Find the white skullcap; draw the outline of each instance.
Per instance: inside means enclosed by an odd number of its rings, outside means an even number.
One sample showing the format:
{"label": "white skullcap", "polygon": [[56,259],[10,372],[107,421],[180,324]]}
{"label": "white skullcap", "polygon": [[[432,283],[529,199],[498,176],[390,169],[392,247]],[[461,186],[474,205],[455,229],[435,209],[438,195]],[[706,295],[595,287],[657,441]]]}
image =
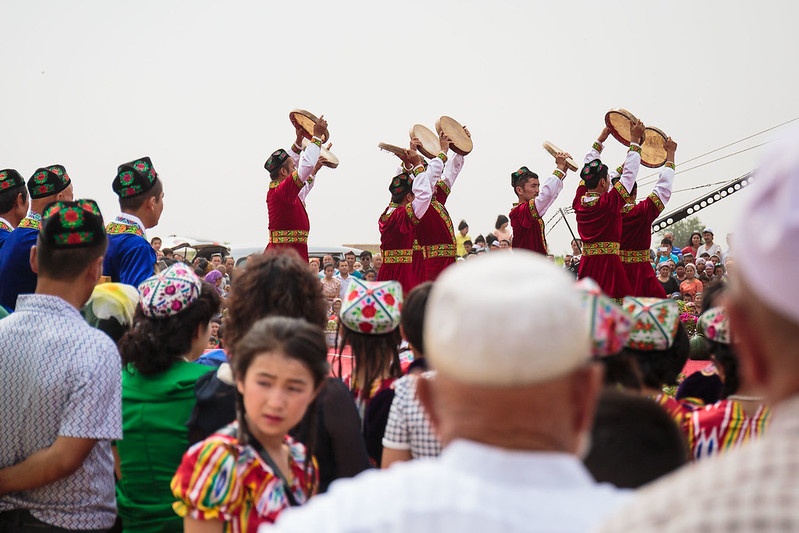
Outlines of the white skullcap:
{"label": "white skullcap", "polygon": [[459,382],[487,386],[513,386],[544,382],[564,375],[588,361],[591,353],[590,329],[582,304],[582,297],[571,276],[543,256],[522,250],[515,250],[511,253],[493,254],[449,267],[434,284],[427,305],[424,329],[426,354],[432,367],[444,375]]}
{"label": "white skullcap", "polygon": [[[799,130],[793,130],[791,134],[776,143],[754,175],[754,180],[747,190],[742,216],[738,218],[733,245],[736,252],[736,271],[763,303],[799,324],[799,285],[793,281],[799,256],[799,207],[795,204],[799,194]],[[774,275],[762,276],[762,260],[771,257],[782,257],[786,260],[774,263]]]}

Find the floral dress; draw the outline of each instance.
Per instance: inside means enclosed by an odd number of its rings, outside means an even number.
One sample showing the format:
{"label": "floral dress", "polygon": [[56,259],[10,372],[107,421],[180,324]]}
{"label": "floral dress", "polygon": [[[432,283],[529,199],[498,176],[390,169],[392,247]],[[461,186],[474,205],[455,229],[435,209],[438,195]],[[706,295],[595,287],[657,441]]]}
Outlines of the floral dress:
{"label": "floral dress", "polygon": [[[273,523],[282,510],[290,506],[283,482],[260,457],[252,446],[239,444],[236,436],[238,425],[234,422],[208,438],[192,446],[184,455],[181,463],[171,483],[172,491],[177,500],[172,507],[179,516],[188,516],[198,520],[220,520],[226,522],[225,531],[235,533],[255,531],[261,523]],[[303,505],[312,494],[318,483],[318,472],[314,461],[310,473],[306,473],[306,453],[303,445],[286,436],[285,441],[289,448],[290,488],[296,502]]]}

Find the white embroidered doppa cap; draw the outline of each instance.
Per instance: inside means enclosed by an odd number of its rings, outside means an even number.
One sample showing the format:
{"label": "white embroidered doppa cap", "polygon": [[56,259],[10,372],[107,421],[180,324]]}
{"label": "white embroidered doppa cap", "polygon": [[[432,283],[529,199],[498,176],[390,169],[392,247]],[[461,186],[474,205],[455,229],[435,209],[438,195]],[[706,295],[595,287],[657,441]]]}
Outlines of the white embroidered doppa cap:
{"label": "white embroidered doppa cap", "polygon": [[[794,129],[790,134],[776,143],[754,175],[755,179],[747,189],[744,204],[734,232],[735,236],[733,243],[736,261],[736,272],[766,305],[799,324],[799,284],[794,282],[799,253],[799,207],[796,202],[799,197],[799,129]],[[784,260],[772,263],[770,275],[764,276],[762,266],[764,258],[779,258]]]}
{"label": "white embroidered doppa cap", "polygon": [[522,250],[515,250],[511,253],[494,254],[451,266],[443,272],[433,286],[427,308],[424,327],[426,354],[432,367],[449,378],[463,383],[487,386],[515,386],[545,382],[564,375],[587,362],[592,354],[588,321],[582,307],[582,297],[570,276],[543,256]]}

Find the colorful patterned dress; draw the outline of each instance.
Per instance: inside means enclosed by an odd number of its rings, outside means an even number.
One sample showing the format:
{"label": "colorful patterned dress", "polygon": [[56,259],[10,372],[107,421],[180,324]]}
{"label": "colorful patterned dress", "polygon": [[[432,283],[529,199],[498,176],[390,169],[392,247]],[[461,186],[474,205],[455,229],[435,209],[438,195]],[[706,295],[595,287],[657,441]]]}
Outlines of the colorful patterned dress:
{"label": "colorful patterned dress", "polygon": [[456,259],[456,246],[454,229],[451,218],[445,206],[450,189],[443,181],[437,181],[430,207],[421,219],[417,232],[418,243],[422,246],[425,258],[424,263],[423,281],[434,281],[444,269],[454,263]]}
{"label": "colorful patterned dress", "polygon": [[[178,516],[189,516],[198,520],[221,520],[226,522],[225,531],[234,533],[255,532],[260,524],[274,522],[282,511],[290,505],[282,481],[272,471],[251,446],[241,446],[236,438],[237,424],[232,423],[207,439],[196,444],[187,451],[171,483],[172,492],[178,501],[172,505]],[[318,483],[318,475],[315,463],[310,471],[310,476],[305,473],[305,447],[286,436],[284,441],[289,447],[289,459],[291,492],[298,503],[304,504],[313,493]]]}
{"label": "colorful patterned dress", "polygon": [[381,215],[378,223],[381,236],[381,252],[383,259],[383,264],[378,274],[377,281],[397,280],[402,285],[403,293],[406,294],[419,283],[419,279],[415,271],[413,261],[413,245],[415,241],[416,231],[419,220],[415,215],[410,203],[403,206],[391,202]]}
{"label": "colorful patterned dress", "polygon": [[761,404],[751,418],[747,416],[741,403],[735,400],[725,399],[692,412],[686,418],[686,427],[690,454],[693,459],[697,460],[735,448],[764,433],[770,421],[771,415],[770,409]]}

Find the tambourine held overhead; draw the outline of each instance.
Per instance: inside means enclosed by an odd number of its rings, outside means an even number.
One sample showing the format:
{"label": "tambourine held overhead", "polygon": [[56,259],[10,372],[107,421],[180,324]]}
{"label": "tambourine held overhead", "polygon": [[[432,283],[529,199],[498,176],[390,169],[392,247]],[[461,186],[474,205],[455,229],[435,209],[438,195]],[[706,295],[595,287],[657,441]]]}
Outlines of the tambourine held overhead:
{"label": "tambourine held overhead", "polygon": [[[299,109],[294,109],[289,114],[289,118],[292,124],[295,128],[299,126],[303,131],[305,138],[310,139],[313,137],[314,126],[318,122],[318,118],[313,114],[305,110]],[[321,138],[323,143],[327,142],[329,138],[329,132],[326,128]]]}
{"label": "tambourine held overhead", "polygon": [[409,133],[410,139],[417,138],[420,140],[421,144],[417,150],[428,159],[435,158],[441,151],[439,138],[434,132],[425,126],[420,124],[416,124],[410,129]]}
{"label": "tambourine held overhead", "polygon": [[450,149],[456,153],[464,156],[469,154],[473,148],[473,142],[463,126],[454,119],[448,116],[441,116],[436,123],[436,130],[440,133],[442,132],[448,136],[451,142]]}
{"label": "tambourine held overhead", "polygon": [[605,116],[605,124],[610,130],[611,134],[616,140],[625,145],[629,145],[631,141],[631,134],[632,124],[638,120],[632,113],[622,108],[616,108],[607,112]]}
{"label": "tambourine held overhead", "polygon": [[393,154],[401,158],[405,156],[405,149],[398,146],[386,143],[378,143],[378,148],[383,151]]}
{"label": "tambourine held overhead", "polygon": [[[327,167],[332,168],[336,168],[340,162],[338,158],[329,150],[326,147],[322,146],[320,150],[320,158],[323,158],[324,160],[322,164]],[[308,139],[303,139],[302,144],[303,150],[312,142]]]}
{"label": "tambourine held overhead", "polygon": [[[552,143],[548,141],[544,141],[543,147],[551,156],[555,157],[559,153],[563,151]],[[571,158],[566,158],[566,164],[568,169],[573,171],[577,171],[578,167],[575,161]]]}
{"label": "tambourine held overhead", "polygon": [[667,151],[665,146],[668,136],[661,130],[655,127],[646,127],[644,141],[641,148],[641,164],[650,168],[657,168],[665,164],[667,160]]}

